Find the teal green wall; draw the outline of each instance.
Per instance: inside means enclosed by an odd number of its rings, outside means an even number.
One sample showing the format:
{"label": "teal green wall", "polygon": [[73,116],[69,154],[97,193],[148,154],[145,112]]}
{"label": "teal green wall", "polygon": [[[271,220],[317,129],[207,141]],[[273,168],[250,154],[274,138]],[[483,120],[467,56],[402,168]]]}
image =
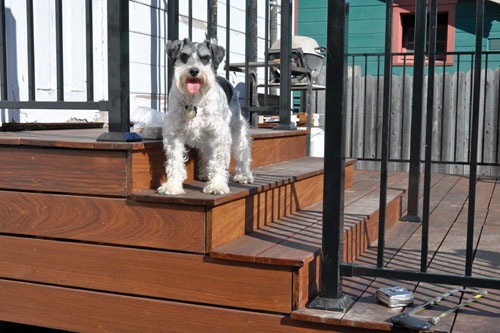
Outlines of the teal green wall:
{"label": "teal green wall", "polygon": [[[385,1],[379,0],[350,0],[348,48],[348,53],[384,53],[385,16]],[[322,46],[326,46],[327,0],[298,0],[298,34],[313,37]],[[459,0],[456,9],[456,20],[455,51],[474,51],[475,45],[475,0]],[[485,20],[483,49],[488,50],[489,38],[500,38],[500,5],[487,1],[485,5]],[[377,57],[370,57],[367,61],[367,66],[369,74],[377,74]],[[500,64],[500,55],[489,55],[488,68],[498,68]],[[461,56],[461,71],[467,70],[470,65],[470,56]],[[394,74],[402,74],[402,68],[394,66],[393,70]],[[446,66],[446,72],[456,71],[456,59],[455,66]],[[365,69],[365,58],[355,63]],[[443,69],[438,67],[438,71]]]}

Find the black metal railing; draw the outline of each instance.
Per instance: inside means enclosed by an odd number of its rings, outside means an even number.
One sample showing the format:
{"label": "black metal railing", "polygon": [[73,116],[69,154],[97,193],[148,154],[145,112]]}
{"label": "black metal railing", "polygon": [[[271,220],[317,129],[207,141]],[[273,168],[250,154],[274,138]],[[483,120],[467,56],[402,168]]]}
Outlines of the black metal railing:
{"label": "black metal railing", "polygon": [[[26,0],[27,34],[27,48],[28,68],[27,72],[28,92],[26,100],[16,100],[8,94],[8,81],[7,68],[14,60],[7,55],[5,19],[6,9],[4,0],[0,0],[0,23],[2,30],[0,37],[0,109],[75,109],[108,111],[109,132],[98,139],[105,141],[119,141],[138,140],[136,136],[129,135],[130,121],[130,109],[129,26],[129,1],[107,0],[108,63],[108,100],[94,101],[93,41],[92,0],[85,0],[85,27],[86,31],[85,44],[86,78],[86,99],[81,101],[66,100],[64,92],[64,80],[65,60],[63,52],[63,34],[67,33],[62,26],[62,6],[69,5],[59,0],[55,1],[56,79],[56,99],[52,101],[37,100],[35,73],[34,23],[33,0]],[[292,58],[290,48],[291,42],[292,0],[273,1],[263,0],[258,2],[259,6],[265,6],[265,19],[264,50],[256,50],[256,36],[245,34],[245,60],[243,65],[246,84],[246,107],[252,105],[250,99],[255,92],[252,88],[252,76],[250,63],[256,61],[249,55],[260,52],[267,54],[270,44],[270,28],[271,14],[269,9],[279,3],[281,7],[281,45],[282,49],[281,56],[283,60]],[[291,102],[286,92],[290,91],[290,75],[284,74],[290,72],[290,61],[281,61],[280,66],[281,73],[279,105],[274,108],[280,112],[280,129],[293,129],[290,123]],[[179,39],[179,0],[167,1],[168,23],[168,40]],[[231,38],[231,1],[226,1],[226,25],[225,34],[226,60],[225,69],[227,78],[230,72]],[[207,39],[217,39],[217,16],[212,12],[207,18]],[[257,1],[247,0],[245,8],[246,12],[246,30],[250,29],[252,20],[257,20],[252,8],[256,6]],[[267,104],[269,92],[269,67],[265,61],[263,68],[264,84],[264,104]],[[193,37],[193,1],[188,1],[189,36],[181,37]],[[207,0],[207,8],[212,9],[216,1]],[[168,73],[174,72],[169,62]]]}
{"label": "black metal railing", "polygon": [[[471,275],[474,258],[474,229],[477,174],[480,155],[480,146],[481,78],[481,71],[484,65],[483,47],[484,0],[476,0],[476,41],[473,57],[471,99],[469,119],[470,123],[469,131],[471,139],[468,148],[468,158],[465,162],[470,169],[469,174],[468,206],[464,274],[428,273],[429,208],[432,155],[434,83],[436,64],[435,49],[431,46],[427,53],[429,57],[427,66],[425,49],[426,19],[429,13],[431,45],[435,42],[437,11],[437,0],[416,0],[416,25],[415,49],[413,71],[414,78],[412,88],[412,102],[410,135],[408,212],[407,220],[422,223],[422,241],[420,255],[420,270],[416,271],[406,270],[402,267],[393,269],[386,267],[384,259],[385,249],[385,227],[388,167],[390,160],[389,132],[391,105],[392,60],[391,43],[393,1],[386,1],[386,31],[384,61],[384,85],[381,111],[382,115],[382,123],[380,165],[381,174],[380,178],[379,233],[377,252],[377,264],[373,266],[358,264],[342,263],[343,207],[342,187],[344,155],[339,154],[339,147],[344,147],[345,139],[341,124],[345,122],[346,103],[339,102],[347,84],[347,70],[340,70],[341,66],[329,65],[330,64],[348,63],[344,37],[347,32],[348,1],[344,0],[329,0],[328,5],[328,30],[326,100],[327,111],[325,126],[325,179],[323,233],[323,260],[322,281],[327,287],[324,291],[313,303],[316,308],[332,309],[331,304],[335,304],[338,311],[346,311],[353,301],[346,301],[346,296],[342,292],[342,284],[341,277],[364,276],[487,288],[500,289],[500,279]],[[422,163],[424,167],[423,215],[418,214],[419,183]],[[424,80],[426,65],[430,78],[427,87],[427,99],[424,99]],[[422,126],[423,112],[427,111],[425,128]],[[426,143],[423,148],[424,158],[422,159],[422,140]]]}
{"label": "black metal railing", "polygon": [[28,67],[27,73],[28,89],[28,99],[23,101],[15,100],[9,100],[8,91],[8,80],[7,69],[9,61],[15,61],[15,59],[9,59],[7,51],[6,24],[6,9],[4,0],[0,0],[0,24],[2,28],[0,35],[0,108],[7,109],[73,109],[104,110],[107,106],[106,101],[94,101],[93,53],[92,38],[93,29],[92,14],[92,0],[86,0],[85,5],[86,10],[85,14],[86,20],[85,25],[86,29],[85,48],[86,66],[87,98],[83,101],[65,101],[64,90],[64,57],[62,45],[63,36],[62,21],[62,0],[55,1],[55,14],[56,18],[55,22],[56,56],[56,78],[57,94],[56,100],[52,101],[40,101],[36,100],[35,68],[34,27],[34,23],[33,0],[26,1],[27,37],[26,35]]}
{"label": "black metal railing", "polygon": [[94,94],[93,33],[94,23],[92,19],[92,0],[85,0],[85,39],[81,42],[85,44],[86,84],[86,98],[80,101],[68,100],[65,95],[64,84],[65,60],[63,49],[63,35],[71,32],[63,31],[63,6],[72,4],[59,0],[55,0],[55,22],[56,88],[56,99],[51,101],[37,100],[36,95],[37,87],[35,77],[36,72],[34,38],[34,15],[33,0],[26,0],[26,15],[27,71],[28,91],[26,100],[13,100],[17,96],[9,96],[8,92],[9,80],[7,69],[16,60],[8,56],[6,20],[7,9],[4,0],[0,0],[0,25],[2,29],[0,37],[0,108],[10,110],[25,109],[69,110],[74,109],[108,111],[109,132],[102,136],[97,140],[110,141],[134,141],[141,140],[138,136],[128,133],[130,128],[129,113],[130,86],[129,79],[129,39],[128,35],[129,5],[128,1],[107,0],[108,63],[108,100],[95,101]]}

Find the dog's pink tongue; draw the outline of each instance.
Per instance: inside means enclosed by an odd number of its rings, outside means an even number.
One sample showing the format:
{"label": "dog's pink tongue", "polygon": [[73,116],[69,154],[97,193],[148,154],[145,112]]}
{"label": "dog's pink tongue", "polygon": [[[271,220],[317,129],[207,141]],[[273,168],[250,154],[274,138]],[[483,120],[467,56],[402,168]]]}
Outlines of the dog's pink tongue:
{"label": "dog's pink tongue", "polygon": [[188,82],[187,84],[187,88],[190,93],[192,94],[196,94],[200,89],[200,83],[196,82]]}

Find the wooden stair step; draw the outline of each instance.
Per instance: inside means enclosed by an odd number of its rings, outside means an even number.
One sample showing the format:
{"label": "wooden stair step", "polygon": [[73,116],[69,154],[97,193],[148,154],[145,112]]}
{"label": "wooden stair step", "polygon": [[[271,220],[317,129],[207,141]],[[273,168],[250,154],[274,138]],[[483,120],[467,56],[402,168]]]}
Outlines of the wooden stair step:
{"label": "wooden stair step", "polygon": [[306,209],[274,222],[236,240],[215,249],[210,252],[210,256],[221,259],[246,262],[261,263],[277,265],[298,266],[302,266],[308,262],[312,261],[319,252],[321,245],[315,240],[313,230],[318,231],[318,228],[312,228],[321,223],[321,204],[316,204]]}
{"label": "wooden stair step", "polygon": [[232,193],[220,196],[202,194],[203,183],[195,181],[187,185],[187,193],[183,196],[169,196],[157,195],[151,190],[133,195],[129,198],[117,197],[83,196],[48,193],[39,193],[24,191],[0,190],[0,206],[4,220],[10,223],[0,223],[0,233],[119,245],[132,246],[187,252],[204,253],[244,234],[321,200],[323,192],[314,190],[323,184],[322,158],[302,158],[256,169],[256,183],[249,185],[232,184]]}
{"label": "wooden stair step", "polygon": [[[322,202],[313,205],[261,228],[238,239],[211,250],[210,256],[221,259],[248,262],[302,267],[313,260],[320,254],[322,234]],[[348,222],[344,226],[344,261],[351,261],[364,252],[367,246],[377,240],[378,220],[378,212],[379,204],[377,200],[379,194],[372,191],[361,199],[352,202],[345,207],[345,217]],[[401,198],[403,192],[398,190],[389,190],[387,195],[388,201],[388,211],[386,225],[389,227],[399,219]]]}
{"label": "wooden stair step", "polygon": [[[150,189],[156,189],[165,179],[165,157],[162,140],[146,140],[139,142],[96,142],[97,138],[107,130],[100,128],[83,129],[36,131],[6,132],[0,133],[0,151],[9,156],[0,166],[0,188],[4,189],[15,190],[102,196],[127,197],[133,192]],[[306,130],[284,131],[252,129],[250,133],[252,137],[252,168],[278,163],[306,156]],[[196,168],[196,153],[191,150],[186,165],[188,180],[195,180]]]}
{"label": "wooden stair step", "polygon": [[[232,262],[260,264],[289,267],[295,272],[294,286],[293,309],[297,310],[305,306],[313,296],[317,294],[320,289],[320,280],[322,229],[322,201],[291,214],[221,246],[213,248],[209,253],[211,257]],[[344,228],[344,261],[352,261],[360,255],[377,239],[379,202],[374,199],[379,194],[368,189],[363,197],[358,200],[351,199],[345,210],[345,215],[349,222]],[[388,228],[399,220],[402,191],[392,190],[388,192],[388,212],[386,222]],[[354,191],[364,192],[362,185],[354,185]],[[359,214],[355,211],[363,207]]]}
{"label": "wooden stair step", "polygon": [[193,180],[185,183],[184,188],[186,193],[174,196],[157,194],[155,190],[144,190],[131,193],[131,200],[139,201],[169,203],[188,205],[202,205],[214,207],[222,204],[240,199],[250,195],[266,191],[311,177],[323,174],[323,159],[314,157],[303,157],[292,160],[264,166],[254,169],[254,183],[250,184],[246,184],[230,183],[230,193],[221,195],[215,195],[203,193],[204,182]]}

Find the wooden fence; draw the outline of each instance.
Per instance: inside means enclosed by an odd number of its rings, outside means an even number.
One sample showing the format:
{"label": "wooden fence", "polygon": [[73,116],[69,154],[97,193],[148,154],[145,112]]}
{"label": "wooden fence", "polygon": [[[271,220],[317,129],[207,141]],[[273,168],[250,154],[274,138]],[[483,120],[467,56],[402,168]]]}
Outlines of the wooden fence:
{"label": "wooden fence", "polygon": [[[467,174],[469,170],[467,164],[469,160],[470,130],[470,121],[472,105],[472,71],[467,72],[441,73],[435,75],[433,114],[433,124],[432,159],[434,172],[457,174]],[[346,119],[346,157],[357,158],[359,167],[365,169],[378,169],[381,155],[383,76],[369,75],[362,75],[361,68],[356,66],[353,71],[349,67]],[[482,70],[481,89],[479,137],[480,143],[478,161],[480,166],[477,174],[495,176],[500,175],[499,163],[500,159],[499,145],[500,137],[499,117],[500,69]],[[410,143],[413,75],[392,76],[392,98],[390,116],[390,171],[408,171],[408,161],[410,154]],[[426,106],[422,112],[421,157],[424,159],[426,116]],[[427,101],[427,86],[428,76],[424,81],[424,101]],[[321,100],[323,96],[316,97]]]}

